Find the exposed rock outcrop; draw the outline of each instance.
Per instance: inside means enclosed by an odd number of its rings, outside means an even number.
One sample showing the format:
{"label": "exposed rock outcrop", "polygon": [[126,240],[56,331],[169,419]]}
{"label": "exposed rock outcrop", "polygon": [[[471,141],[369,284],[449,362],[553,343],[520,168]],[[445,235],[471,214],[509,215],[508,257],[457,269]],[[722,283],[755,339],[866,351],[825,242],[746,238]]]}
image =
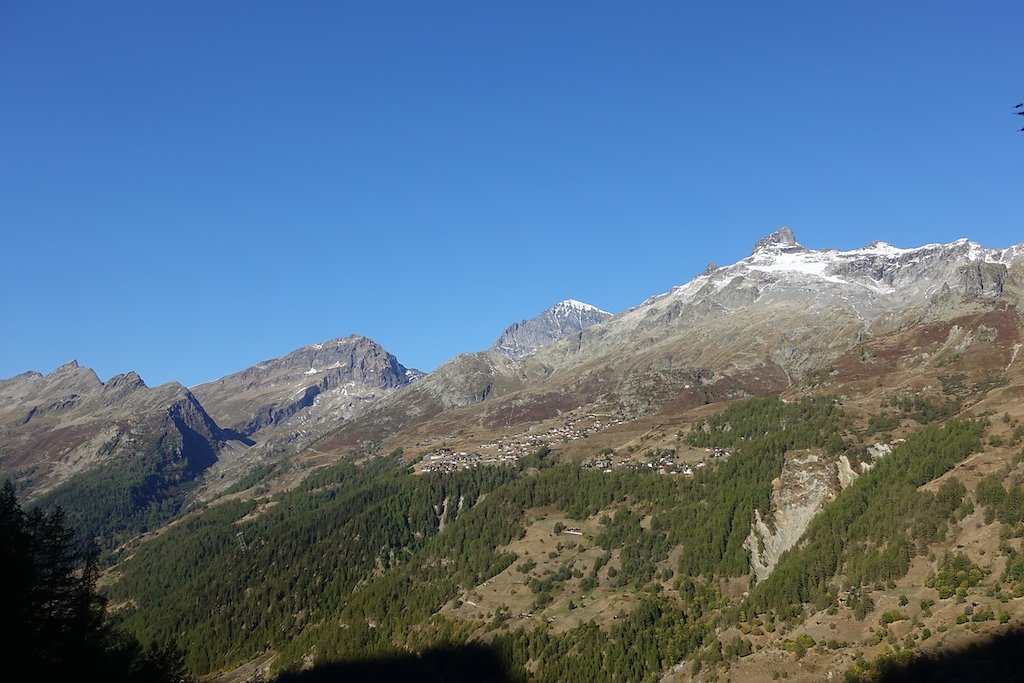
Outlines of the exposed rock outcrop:
{"label": "exposed rock outcrop", "polygon": [[974,298],[997,299],[1002,295],[1007,274],[1007,266],[1001,263],[975,262],[961,268],[963,292],[965,296]]}
{"label": "exposed rock outcrop", "polygon": [[805,249],[798,243],[792,230],[788,227],[783,227],[778,230],[757,241],[753,247],[752,254],[768,250],[801,250]]}
{"label": "exposed rock outcrop", "polygon": [[757,509],[750,534],[744,544],[751,554],[751,568],[758,582],[767,577],[775,567],[782,554],[797,543],[814,516],[836,497],[839,491],[839,482],[836,461],[816,452],[802,451],[787,453],[780,478],[773,482],[771,517],[766,522]]}

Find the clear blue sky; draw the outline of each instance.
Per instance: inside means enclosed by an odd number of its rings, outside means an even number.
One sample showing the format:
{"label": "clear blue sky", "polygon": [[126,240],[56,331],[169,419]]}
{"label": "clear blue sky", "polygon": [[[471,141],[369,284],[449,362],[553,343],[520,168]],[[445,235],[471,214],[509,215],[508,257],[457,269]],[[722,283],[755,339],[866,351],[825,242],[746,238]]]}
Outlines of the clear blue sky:
{"label": "clear blue sky", "polygon": [[756,238],[787,224],[808,247],[853,248],[879,238],[904,247],[967,236],[991,247],[1024,241],[1024,121],[1010,113],[1024,95],[1024,2],[619,2],[32,2],[0,3],[0,378],[31,369],[46,372],[74,357],[103,377],[134,369],[149,383],[205,381],[316,341],[357,333],[376,339],[407,365],[429,370],[459,352],[484,348],[508,325],[568,296],[617,312],[693,277],[710,259],[725,264],[746,256]]}

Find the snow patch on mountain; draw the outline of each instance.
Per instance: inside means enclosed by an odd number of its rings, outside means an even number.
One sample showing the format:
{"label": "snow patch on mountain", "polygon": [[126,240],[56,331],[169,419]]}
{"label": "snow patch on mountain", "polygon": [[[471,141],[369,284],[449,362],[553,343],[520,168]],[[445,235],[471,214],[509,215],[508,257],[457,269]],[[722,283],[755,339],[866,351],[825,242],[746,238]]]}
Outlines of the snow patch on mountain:
{"label": "snow patch on mountain", "polygon": [[550,310],[561,311],[567,310],[571,311],[590,312],[594,312],[605,315],[611,316],[612,314],[602,310],[597,307],[590,304],[573,299],[566,299],[552,306]]}

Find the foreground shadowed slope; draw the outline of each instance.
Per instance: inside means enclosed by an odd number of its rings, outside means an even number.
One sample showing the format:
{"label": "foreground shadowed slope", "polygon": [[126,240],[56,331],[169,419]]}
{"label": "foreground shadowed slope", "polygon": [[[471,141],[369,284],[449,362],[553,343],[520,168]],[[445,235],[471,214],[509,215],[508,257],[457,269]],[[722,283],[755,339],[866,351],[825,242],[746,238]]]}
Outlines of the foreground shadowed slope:
{"label": "foreground shadowed slope", "polygon": [[909,663],[901,664],[894,663],[888,667],[884,667],[878,679],[881,683],[907,683],[921,681],[943,682],[986,681],[1024,681],[1024,628],[1019,627],[994,636],[990,639],[961,648],[930,653],[922,656]]}
{"label": "foreground shadowed slope", "polygon": [[419,655],[401,655],[393,657],[340,662],[319,665],[308,671],[284,674],[277,679],[277,683],[320,683],[348,681],[372,681],[376,683],[406,682],[410,681],[456,683],[513,683],[523,680],[508,671],[497,651],[483,645],[473,644],[457,647],[440,648],[426,651]]}

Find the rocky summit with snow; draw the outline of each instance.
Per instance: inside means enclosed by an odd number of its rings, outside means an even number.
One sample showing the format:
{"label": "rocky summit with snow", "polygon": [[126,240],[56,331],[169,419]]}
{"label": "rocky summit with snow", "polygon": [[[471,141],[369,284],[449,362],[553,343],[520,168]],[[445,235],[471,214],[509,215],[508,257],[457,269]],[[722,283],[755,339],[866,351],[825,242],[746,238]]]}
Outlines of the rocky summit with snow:
{"label": "rocky summit with snow", "polygon": [[1006,289],[1015,298],[1020,287],[1013,275],[1024,267],[1024,244],[991,250],[966,239],[905,249],[877,241],[855,250],[810,249],[800,245],[791,229],[783,228],[757,242],[750,256],[730,265],[710,267],[688,282],[655,296],[572,339],[557,342],[530,357],[559,371],[585,363],[638,364],[641,352],[656,354],[645,364],[663,369],[676,366],[697,367],[723,372],[752,371],[767,365],[782,371],[787,382],[863,341],[923,317],[948,317],[959,310],[1004,299]]}
{"label": "rocky summit with snow", "polygon": [[829,249],[813,250],[800,245],[789,228],[783,228],[757,242],[750,256],[730,266],[707,271],[687,284],[672,291],[667,297],[679,301],[712,301],[728,308],[740,302],[758,300],[804,301],[818,308],[833,306],[851,307],[865,321],[887,311],[922,305],[943,292],[990,299],[997,298],[1002,291],[1009,266],[1024,261],[1024,244],[1004,249],[989,249],[965,239],[946,244],[930,244],[915,248],[899,248],[880,241],[849,251]]}
{"label": "rocky summit with snow", "polygon": [[963,238],[947,244],[930,244],[914,248],[899,248],[878,240],[855,250],[809,249],[798,243],[791,229],[783,228],[757,242],[751,255],[729,266],[709,268],[689,282],[650,299],[620,316],[626,329],[649,327],[653,321],[690,315],[701,319],[748,308],[799,304],[820,312],[848,311],[866,324],[886,313],[924,306],[949,294],[992,300],[1001,296],[1010,266],[1024,263],[1024,244],[993,250]]}
{"label": "rocky summit with snow", "polygon": [[612,317],[611,313],[606,312],[592,305],[571,299],[566,299],[555,304],[533,318],[514,323],[505,330],[494,344],[492,348],[510,357],[520,357],[528,355],[558,340]]}

